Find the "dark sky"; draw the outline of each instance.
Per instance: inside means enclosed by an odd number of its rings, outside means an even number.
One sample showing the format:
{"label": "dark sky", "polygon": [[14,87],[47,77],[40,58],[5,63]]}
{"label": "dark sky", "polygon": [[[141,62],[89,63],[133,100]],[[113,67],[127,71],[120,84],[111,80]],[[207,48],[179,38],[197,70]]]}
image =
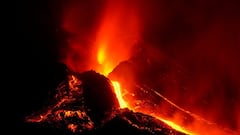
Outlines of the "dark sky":
{"label": "dark sky", "polygon": [[14,52],[17,52],[14,62],[14,72],[17,79],[13,95],[14,103],[12,108],[15,115],[19,121],[23,120],[25,116],[38,108],[43,104],[47,97],[49,90],[56,87],[57,78],[61,78],[61,74],[60,76],[57,67],[56,69],[57,55],[56,47],[58,43],[57,36],[56,32],[59,24],[58,21],[59,21],[56,12],[60,6],[55,0],[51,1],[45,0],[38,0],[34,1],[28,0],[23,0],[21,1],[17,1],[15,6],[16,18],[15,26],[16,28],[16,42],[14,46],[16,46]]}
{"label": "dark sky", "polygon": [[[29,0],[22,0],[15,3],[16,20],[15,22],[17,43],[15,44],[17,49],[14,50],[17,52],[15,61],[21,64],[13,64],[17,66],[16,67],[14,72],[19,76],[18,82],[20,87],[14,90],[14,98],[16,102],[16,107],[19,108],[17,113],[17,117],[21,119],[26,115],[38,109],[45,102],[47,97],[50,90],[55,88],[59,81],[63,79],[62,73],[63,69],[59,64],[59,55],[58,51],[60,45],[65,43],[66,34],[62,31],[61,27],[62,21],[62,13],[63,7],[67,6],[66,1],[62,0],[37,0],[33,1]],[[88,1],[83,1],[84,4]],[[17,89],[21,88],[21,90]]]}

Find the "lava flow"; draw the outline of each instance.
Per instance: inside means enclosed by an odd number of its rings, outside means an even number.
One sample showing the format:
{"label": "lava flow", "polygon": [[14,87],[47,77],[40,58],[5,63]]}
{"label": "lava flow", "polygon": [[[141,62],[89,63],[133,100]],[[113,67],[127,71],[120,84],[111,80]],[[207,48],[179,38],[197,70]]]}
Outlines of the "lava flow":
{"label": "lava flow", "polygon": [[[127,101],[124,100],[122,94],[120,83],[116,81],[111,81],[113,85],[114,89],[114,91],[115,93],[121,108],[129,108],[131,110],[135,111],[134,108],[133,108],[129,106],[128,105]],[[191,135],[197,135],[193,133],[189,131],[188,131],[182,127],[178,125],[171,121],[167,120],[155,115],[151,115],[158,119],[164,122],[168,125],[175,129],[175,130]],[[144,110],[143,113],[145,113]]]}
{"label": "lava flow", "polygon": [[[122,91],[120,83],[117,81],[113,81],[113,80],[111,81],[114,89],[114,91],[118,100],[120,107],[121,108],[127,108],[133,111],[137,111],[134,109],[135,108],[130,106],[129,107],[128,102],[132,102],[130,100],[126,101],[123,98],[123,91]],[[153,115],[149,114],[152,116],[164,122],[171,127],[176,130],[190,135],[198,135],[196,134],[191,132],[185,129],[177,124],[173,122],[160,117],[161,116]],[[98,62],[101,63],[102,57],[105,53],[106,52],[101,52],[99,53],[103,54],[98,56],[101,57],[97,59],[101,61]],[[109,69],[104,69],[104,71],[109,71]],[[147,112],[143,111],[141,112],[147,114]],[[106,72],[105,73],[106,75]]]}

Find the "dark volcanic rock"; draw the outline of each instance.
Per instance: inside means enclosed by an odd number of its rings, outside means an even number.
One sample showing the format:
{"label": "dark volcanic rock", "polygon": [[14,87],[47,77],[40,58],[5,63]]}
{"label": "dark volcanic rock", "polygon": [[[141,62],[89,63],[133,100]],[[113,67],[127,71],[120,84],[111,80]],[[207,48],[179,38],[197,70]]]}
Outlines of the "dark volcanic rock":
{"label": "dark volcanic rock", "polygon": [[114,111],[114,116],[101,127],[91,131],[86,134],[94,134],[98,135],[103,134],[108,134],[121,135],[125,134],[144,135],[186,135],[173,129],[161,121],[154,118],[148,115],[143,114],[141,113],[133,112],[127,109],[121,109],[115,112]]}
{"label": "dark volcanic rock", "polygon": [[141,113],[133,112],[127,109],[120,109],[118,101],[112,87],[109,79],[100,74],[93,71],[88,71],[83,73],[79,73],[73,72],[68,69],[67,73],[68,79],[62,81],[56,90],[56,93],[49,106],[46,106],[44,110],[37,114],[36,113],[28,117],[27,118],[27,122],[22,125],[26,132],[23,133],[36,134],[55,134],[66,135],[75,134],[92,135],[113,134],[118,135],[123,134],[146,135],[183,135],[183,134],[175,130],[163,123],[163,122],[152,117]]}
{"label": "dark volcanic rock", "polygon": [[[82,133],[76,132],[72,132],[65,127],[58,126],[48,123],[42,122],[44,123],[32,123],[25,125],[25,129],[28,131],[24,133],[37,134],[48,134],[69,135],[79,135],[77,134],[86,135],[100,135],[104,134],[125,135],[174,135],[186,135],[182,133],[175,130],[168,126],[164,123],[150,116],[140,113],[133,112],[127,109],[121,110],[121,109],[112,113],[112,117],[108,120],[101,126],[88,131],[80,132]],[[77,121],[77,117],[75,120]]]}
{"label": "dark volcanic rock", "polygon": [[91,119],[96,122],[100,121],[104,118],[104,114],[109,111],[113,109],[119,108],[119,104],[115,94],[112,88],[111,83],[107,78],[102,75],[99,74],[94,71],[89,71],[79,74],[79,78],[82,82],[83,93],[85,104],[85,105],[88,109],[87,112]]}

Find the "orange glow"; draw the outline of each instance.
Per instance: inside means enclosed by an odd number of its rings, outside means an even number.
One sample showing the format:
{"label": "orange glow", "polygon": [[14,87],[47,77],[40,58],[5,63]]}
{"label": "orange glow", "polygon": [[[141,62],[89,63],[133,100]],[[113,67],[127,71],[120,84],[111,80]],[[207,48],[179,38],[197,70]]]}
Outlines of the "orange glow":
{"label": "orange glow", "polygon": [[[120,105],[120,108],[127,108],[133,111],[137,112],[137,110],[135,108],[128,105],[129,104],[127,103],[132,101],[130,100],[125,101],[123,97],[121,86],[119,82],[117,81],[111,81],[117,98]],[[185,129],[181,126],[177,124],[172,121],[168,120],[156,115],[152,114],[150,114],[152,116],[162,121],[174,129],[181,132],[191,135],[198,135],[195,133],[193,133]],[[141,110],[142,113],[149,114],[148,112],[149,111]]]}
{"label": "orange glow", "polygon": [[105,49],[103,47],[106,45],[102,45],[102,48],[99,48],[98,55],[97,54],[97,59],[99,64],[103,64],[103,62],[104,62],[106,57],[105,56]]}
{"label": "orange glow", "polygon": [[138,15],[135,10],[137,10],[136,5],[132,5],[126,2],[122,1],[109,1],[105,8],[105,9],[102,14],[98,29],[96,33],[96,37],[95,44],[94,43],[96,53],[93,53],[94,56],[92,57],[97,57],[97,64],[92,65],[94,70],[95,70],[107,76],[113,69],[115,67],[122,61],[126,60],[130,57],[132,49],[135,44],[135,43],[139,38],[139,20]]}
{"label": "orange glow", "polygon": [[117,98],[120,105],[120,108],[127,108],[128,107],[126,102],[124,101],[121,90],[121,86],[120,86],[119,82],[115,81],[111,81],[114,88],[114,92],[115,92]]}
{"label": "orange glow", "polygon": [[[135,108],[128,105],[128,102],[132,102],[130,100],[126,101],[123,98],[121,87],[119,82],[115,81],[111,81],[113,85],[114,91],[118,100],[119,104],[120,104],[120,108],[127,108],[133,111],[137,112]],[[154,115],[150,115],[162,121],[174,129],[181,132],[191,135],[198,135],[193,133],[192,132],[188,131],[182,127],[172,121],[168,120],[165,119],[160,117],[161,116]],[[143,110],[140,112],[147,114],[148,114],[148,112]]]}
{"label": "orange glow", "polygon": [[197,134],[190,131],[189,131],[181,126],[172,121],[165,119],[155,114],[153,114],[149,113],[149,110],[141,109],[142,110],[137,110],[135,106],[132,106],[130,105],[132,101],[130,100],[124,100],[121,88],[120,83],[116,81],[111,81],[113,85],[114,89],[114,91],[116,94],[117,99],[118,99],[120,106],[120,108],[127,108],[135,112],[139,112],[138,111],[143,113],[146,114],[150,115],[161,121],[162,121],[169,126],[174,129],[183,133],[190,135],[197,135]]}
{"label": "orange glow", "polygon": [[162,121],[174,129],[181,132],[191,135],[198,135],[193,133],[192,133],[189,131],[188,131],[182,127],[171,121],[163,119],[163,118],[156,116],[154,117]]}
{"label": "orange glow", "polygon": [[77,126],[78,125],[70,124],[69,123],[68,127],[72,132],[76,132]]}
{"label": "orange glow", "polygon": [[68,83],[71,90],[77,90],[79,89],[75,86],[77,86],[81,84],[81,81],[76,78],[76,77],[72,75],[68,77],[70,78],[69,79]]}

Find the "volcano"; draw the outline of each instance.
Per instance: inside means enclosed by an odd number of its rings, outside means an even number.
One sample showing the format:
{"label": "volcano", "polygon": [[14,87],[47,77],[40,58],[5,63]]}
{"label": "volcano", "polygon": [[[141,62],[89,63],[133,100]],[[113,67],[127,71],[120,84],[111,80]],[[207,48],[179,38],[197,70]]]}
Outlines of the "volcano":
{"label": "volcano", "polygon": [[[103,133],[120,134],[178,134],[207,135],[211,134],[222,135],[239,135],[240,111],[239,105],[240,89],[240,70],[239,53],[240,47],[239,2],[235,1],[169,1],[161,0],[157,1],[125,0],[118,1],[108,0],[55,0],[51,1],[45,0],[38,1],[19,1],[17,13],[19,16],[17,24],[21,45],[22,51],[15,49],[21,54],[16,56],[22,62],[16,66],[15,60],[11,61],[17,74],[11,75],[11,85],[19,82],[14,91],[10,93],[9,100],[15,99],[14,105],[9,105],[17,115],[21,122],[17,123],[17,127],[23,127],[24,131],[33,134],[99,134]],[[54,65],[55,61],[66,64],[59,67]],[[28,116],[22,121],[22,116]]]}
{"label": "volcano", "polygon": [[151,116],[141,113],[132,111],[127,108],[121,109],[115,94],[110,80],[104,76],[94,71],[87,71],[82,73],[78,73],[74,72],[69,69],[64,69],[67,74],[66,79],[61,82],[58,86],[55,94],[52,99],[49,99],[49,105],[45,107],[37,113],[33,113],[33,114],[26,117],[26,121],[29,127],[33,126],[42,132],[46,131],[47,132],[58,132],[62,134],[86,134],[90,135],[94,134],[108,134],[106,133],[115,134],[140,134],[153,135],[157,134],[162,135],[184,135],[185,133],[180,132],[172,128],[163,122]]}

